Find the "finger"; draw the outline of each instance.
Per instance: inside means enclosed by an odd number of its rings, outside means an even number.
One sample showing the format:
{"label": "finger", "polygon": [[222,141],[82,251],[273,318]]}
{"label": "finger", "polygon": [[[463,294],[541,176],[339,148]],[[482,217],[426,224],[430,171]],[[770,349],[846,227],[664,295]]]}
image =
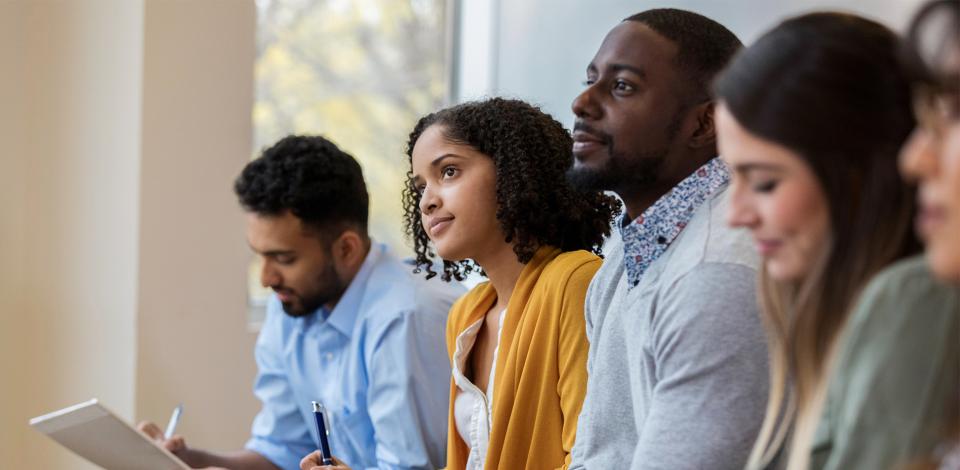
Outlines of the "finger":
{"label": "finger", "polygon": [[309,454],[302,459],[300,463],[300,470],[311,470],[315,467],[321,463],[319,450]]}
{"label": "finger", "polygon": [[176,435],[169,439],[164,442],[164,447],[168,450],[172,452],[177,452],[186,448],[185,440],[183,436],[179,435]]}
{"label": "finger", "polygon": [[160,439],[163,435],[163,431],[154,423],[145,421],[138,424],[137,429],[154,439]]}

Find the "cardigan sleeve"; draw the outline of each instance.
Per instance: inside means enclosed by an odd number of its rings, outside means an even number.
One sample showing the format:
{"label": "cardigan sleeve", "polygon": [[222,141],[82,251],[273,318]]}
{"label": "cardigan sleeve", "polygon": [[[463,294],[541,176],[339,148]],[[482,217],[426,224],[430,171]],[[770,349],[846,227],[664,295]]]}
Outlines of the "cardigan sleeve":
{"label": "cardigan sleeve", "polygon": [[562,444],[565,454],[563,466],[558,468],[565,470],[571,465],[571,451],[575,442],[578,419],[585,396],[587,384],[587,366],[588,344],[585,328],[584,306],[587,289],[591,281],[601,264],[601,260],[597,259],[583,264],[573,271],[559,294],[562,299],[560,318],[557,358],[559,377],[557,388],[563,417]]}

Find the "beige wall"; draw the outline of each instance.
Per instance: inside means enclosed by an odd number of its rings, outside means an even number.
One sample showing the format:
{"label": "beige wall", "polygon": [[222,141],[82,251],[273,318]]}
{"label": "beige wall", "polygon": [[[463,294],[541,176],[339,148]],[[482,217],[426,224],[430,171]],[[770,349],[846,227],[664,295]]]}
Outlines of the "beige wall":
{"label": "beige wall", "polygon": [[137,416],[143,419],[166,420],[173,406],[183,401],[185,409],[180,429],[191,444],[217,448],[238,448],[246,441],[257,403],[251,392],[255,369],[253,350],[255,335],[246,330],[246,267],[250,257],[245,241],[243,217],[232,191],[232,182],[251,155],[255,10],[252,2],[206,1],[148,1],[146,8],[141,200],[139,353],[137,367]]}
{"label": "beige wall", "polygon": [[[29,344],[26,339],[32,329],[31,314],[25,307],[25,244],[26,184],[24,176],[27,166],[27,159],[23,157],[27,145],[22,136],[25,128],[23,118],[18,112],[10,112],[0,109],[0,162],[3,168],[0,172],[0,391],[0,450],[0,468],[25,468],[19,449],[25,445],[23,412],[18,409],[24,403],[28,387],[21,380],[27,368]],[[0,2],[0,55],[6,62],[0,77],[0,102],[9,110],[22,110],[24,101],[23,44],[24,25],[20,20],[25,9],[22,4]]]}
{"label": "beige wall", "polygon": [[254,47],[254,10],[253,1],[89,0],[0,0],[0,143],[0,388],[0,468],[92,468],[26,425],[30,417],[96,396],[124,418],[166,420],[173,405],[181,401],[187,405],[181,430],[195,443],[229,448],[242,444],[257,406],[250,392],[253,375],[252,334],[245,330],[245,280],[247,253],[243,239],[242,218],[231,194],[230,181],[250,155],[250,117]]}
{"label": "beige wall", "polygon": [[[5,70],[16,70],[15,87],[4,91],[18,95],[3,111],[5,121],[15,121],[5,143],[18,151],[5,153],[4,162],[14,168],[4,179],[5,218],[4,236],[13,238],[3,260],[13,264],[3,274],[2,283],[14,292],[4,296],[4,333],[13,348],[3,360],[17,374],[5,376],[3,433],[16,445],[0,453],[0,468],[85,467],[62,449],[25,426],[29,417],[97,395],[123,416],[132,416],[134,407],[134,314],[136,306],[137,210],[142,27],[142,2],[117,0],[93,2],[6,2],[4,8],[14,15],[4,20],[16,23],[8,46],[16,49]],[[15,401],[6,402],[7,392]]]}

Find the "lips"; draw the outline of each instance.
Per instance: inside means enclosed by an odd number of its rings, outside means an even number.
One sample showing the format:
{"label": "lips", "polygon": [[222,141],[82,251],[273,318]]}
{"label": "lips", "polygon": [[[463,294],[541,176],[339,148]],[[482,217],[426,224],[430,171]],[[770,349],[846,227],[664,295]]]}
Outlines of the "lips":
{"label": "lips", "polygon": [[755,247],[758,253],[762,256],[769,256],[779,248],[781,242],[773,240],[769,240],[755,239]]}
{"label": "lips", "polygon": [[454,216],[444,216],[442,217],[436,217],[429,220],[428,227],[428,231],[431,236],[436,236],[452,223]]}
{"label": "lips", "polygon": [[294,298],[294,294],[292,291],[285,289],[279,289],[273,288],[279,300],[283,303],[290,302]]}
{"label": "lips", "polygon": [[946,217],[946,210],[941,206],[929,204],[924,204],[916,217],[916,227],[922,238],[928,238],[945,223]]}
{"label": "lips", "polygon": [[572,136],[574,142],[573,147],[574,153],[587,153],[604,146],[608,145],[609,139],[596,130],[591,128],[585,124],[578,122],[575,126]]}

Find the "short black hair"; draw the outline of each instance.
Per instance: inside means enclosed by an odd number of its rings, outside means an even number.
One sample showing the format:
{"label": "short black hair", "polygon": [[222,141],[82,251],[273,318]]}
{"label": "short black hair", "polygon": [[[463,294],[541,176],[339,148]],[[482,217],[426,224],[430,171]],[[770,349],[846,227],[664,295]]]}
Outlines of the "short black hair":
{"label": "short black hair", "polygon": [[326,236],[337,236],[347,228],[352,228],[367,236],[368,213],[368,194],[360,165],[352,156],[338,148],[335,144],[321,136],[289,135],[263,151],[261,156],[248,163],[235,181],[234,190],[245,210],[261,215],[274,216],[289,211],[301,220],[305,226],[317,230],[319,234]]}
{"label": "short black hair", "polygon": [[677,45],[676,63],[688,76],[693,93],[697,99],[707,100],[711,95],[711,85],[714,76],[726,66],[743,45],[736,35],[718,22],[699,14],[681,9],[665,8],[647,10],[628,17],[623,21],[634,21],[645,25]]}
{"label": "short black hair", "polygon": [[[610,234],[612,219],[619,214],[620,204],[618,200],[599,191],[580,191],[571,186],[564,175],[573,162],[572,139],[568,131],[557,121],[537,107],[519,100],[498,98],[469,102],[438,111],[421,118],[410,135],[406,153],[411,162],[415,143],[427,129],[434,125],[440,126],[443,138],[452,143],[470,146],[493,160],[496,174],[497,219],[506,242],[511,243],[519,262],[527,264],[540,246],[555,246],[564,251],[587,250],[599,254],[605,236]],[[423,227],[419,205],[421,195],[414,182],[411,168],[403,198],[405,213],[405,231],[414,243],[416,272],[426,269],[428,278],[437,274],[432,270],[434,254],[430,248],[430,241]],[[456,262],[445,261],[442,278],[462,280],[476,268],[470,260]]]}

